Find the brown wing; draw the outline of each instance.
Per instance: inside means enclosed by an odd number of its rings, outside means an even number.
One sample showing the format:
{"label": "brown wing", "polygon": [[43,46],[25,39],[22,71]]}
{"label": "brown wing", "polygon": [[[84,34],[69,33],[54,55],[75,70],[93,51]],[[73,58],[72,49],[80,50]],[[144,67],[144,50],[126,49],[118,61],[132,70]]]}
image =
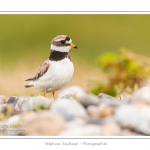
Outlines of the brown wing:
{"label": "brown wing", "polygon": [[33,80],[33,81],[37,80],[43,75],[46,73],[50,65],[48,62],[50,60],[47,60],[42,63],[44,64],[41,64],[36,74],[33,78],[30,78],[24,81],[28,81]]}

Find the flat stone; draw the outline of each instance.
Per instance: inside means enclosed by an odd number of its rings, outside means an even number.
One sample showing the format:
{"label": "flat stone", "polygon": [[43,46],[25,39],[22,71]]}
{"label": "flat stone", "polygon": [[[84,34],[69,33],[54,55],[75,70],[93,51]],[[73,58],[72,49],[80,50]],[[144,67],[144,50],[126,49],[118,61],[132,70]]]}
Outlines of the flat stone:
{"label": "flat stone", "polygon": [[123,103],[130,103],[131,101],[131,94],[125,93],[125,92],[120,94],[115,98],[118,100]]}
{"label": "flat stone", "polygon": [[87,111],[89,115],[90,116],[94,118],[98,118],[99,116],[98,112],[99,114],[99,110],[98,106],[92,105],[91,105],[87,107]]}
{"label": "flat stone", "polygon": [[150,106],[144,105],[137,105],[133,104],[135,105],[126,105],[120,106],[120,107],[116,109],[115,114],[114,116],[116,121],[118,122],[121,127],[129,129],[137,132],[142,134],[149,135],[150,135]]}
{"label": "flat stone", "polygon": [[56,112],[62,115],[63,115],[66,120],[71,120],[75,117],[83,117],[83,118],[87,117],[87,114],[85,109],[79,102],[75,101],[71,101],[67,99],[59,99],[61,100],[57,100],[52,104],[50,109],[52,112]]}
{"label": "flat stone", "polygon": [[82,118],[76,117],[74,119],[66,123],[66,127],[64,128],[68,129],[72,129],[78,127],[80,127],[86,125],[86,120]]}
{"label": "flat stone", "polygon": [[5,121],[5,124],[9,125],[12,124],[17,124],[15,123],[19,122],[20,118],[20,115],[15,115],[13,116],[12,116]]}
{"label": "flat stone", "polygon": [[127,129],[123,129],[121,133],[121,136],[143,136],[143,134],[137,133],[133,131]]}
{"label": "flat stone", "polygon": [[22,97],[18,97],[18,100],[14,107],[14,109],[16,112],[20,112],[21,108],[21,107],[23,103],[26,99],[27,98]]}
{"label": "flat stone", "polygon": [[89,117],[86,122],[88,124],[92,124],[103,125],[104,123],[103,124],[103,119],[91,117]]}
{"label": "flat stone", "polygon": [[[66,95],[65,95],[60,99],[64,99],[75,100],[75,99],[74,95],[70,94]],[[58,100],[60,100],[59,98]]]}
{"label": "flat stone", "polygon": [[51,104],[55,101],[52,99],[47,98],[42,96],[34,96],[36,97],[31,97],[27,98],[22,102],[21,106],[21,110],[22,112],[27,111],[37,110],[44,109],[49,109]]}
{"label": "flat stone", "polygon": [[150,87],[149,86],[145,86],[147,87],[144,87],[134,92],[131,97],[131,101],[134,103],[144,103],[150,105],[150,93],[149,95],[150,91]]}
{"label": "flat stone", "polygon": [[100,93],[98,96],[100,103],[99,105],[103,105],[108,106],[115,108],[116,108],[122,104],[122,101],[120,100],[118,100],[111,96],[103,93]]}
{"label": "flat stone", "polygon": [[30,121],[27,122],[27,127],[25,131],[22,135],[36,135],[51,136],[55,136],[57,135],[64,129],[65,125],[64,119],[59,115],[55,113],[50,112],[45,110],[46,111],[41,111],[37,112],[37,116]]}
{"label": "flat stone", "polygon": [[110,118],[108,115],[108,117],[100,119],[96,118],[91,118],[86,122],[89,124],[95,124],[99,125],[99,126],[101,129],[101,135],[106,136],[110,136],[121,135],[122,131],[122,130],[118,124],[115,120],[114,117],[110,116]]}
{"label": "flat stone", "polygon": [[12,116],[3,122],[3,124],[7,125],[8,126],[5,131],[4,133],[5,135],[14,136],[20,135],[20,131],[21,133],[22,131],[20,127],[21,125],[20,116],[19,115],[16,115]]}
{"label": "flat stone", "polygon": [[25,112],[24,112],[20,114],[21,120],[23,122],[27,123],[31,121],[35,118],[37,117],[37,113],[34,111],[27,111]]}
{"label": "flat stone", "polygon": [[105,124],[101,127],[102,129],[102,135],[108,136],[112,136],[121,135],[122,130],[121,129],[119,125],[115,123],[111,122],[106,124]]}
{"label": "flat stone", "polygon": [[102,134],[102,130],[101,129],[98,125],[93,125],[92,123],[92,125],[78,126],[80,127],[76,126],[76,127],[72,129],[72,128],[64,130],[61,132],[60,132],[59,136],[98,136]]}
{"label": "flat stone", "polygon": [[113,108],[112,108],[109,106],[104,106],[103,108],[103,105],[95,106],[92,105],[88,107],[87,110],[88,114],[92,117],[97,118],[102,118],[107,117],[113,115],[114,111]]}
{"label": "flat stone", "polygon": [[79,102],[86,108],[91,105],[97,105],[95,106],[99,105],[100,101],[98,97],[92,94],[84,94],[84,95],[80,97]]}
{"label": "flat stone", "polygon": [[57,97],[59,98],[57,99],[59,99],[66,95],[70,94],[74,96],[75,97],[79,98],[85,94],[85,90],[81,87],[76,85],[72,85],[74,86],[70,86],[66,88],[59,93]]}
{"label": "flat stone", "polygon": [[8,99],[7,104],[11,105],[13,108],[15,106],[19,98],[15,96],[13,96]]}

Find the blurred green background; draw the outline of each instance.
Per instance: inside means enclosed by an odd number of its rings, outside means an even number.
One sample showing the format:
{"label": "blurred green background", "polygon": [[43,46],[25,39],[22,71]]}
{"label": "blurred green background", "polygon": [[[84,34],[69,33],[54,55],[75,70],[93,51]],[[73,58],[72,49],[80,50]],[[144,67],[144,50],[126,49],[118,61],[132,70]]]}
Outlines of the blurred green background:
{"label": "blurred green background", "polygon": [[47,58],[49,54],[50,45],[50,41],[56,36],[60,34],[65,34],[71,37],[73,41],[79,48],[78,50],[72,50],[71,55],[73,58],[83,60],[90,64],[94,64],[95,57],[99,54],[108,51],[117,51],[121,47],[125,47],[133,51],[144,54],[150,56],[150,49],[149,51],[150,44],[150,15],[92,15],[59,15],[55,14],[55,15],[49,14],[51,15],[0,15],[0,63],[3,66],[7,65],[8,66],[22,60],[26,61],[27,60],[38,57]]}
{"label": "blurred green background", "polygon": [[[150,15],[129,15],[123,14],[113,15],[115,14],[107,15],[98,14],[92,15],[86,14],[82,15],[68,14],[45,14],[41,15],[35,14],[36,15],[18,14],[17,15],[9,14],[1,15],[0,16],[0,86],[0,94],[9,95],[36,94],[39,92],[34,89],[25,89],[23,85],[28,84],[24,80],[30,77],[33,77],[37,70],[39,66],[43,61],[49,57],[50,49],[50,43],[52,39],[56,36],[61,34],[65,34],[71,37],[73,41],[79,48],[77,50],[73,48],[70,52],[71,57],[75,65],[75,73],[73,78],[69,84],[76,84],[85,87],[86,77],[87,75],[91,79],[93,75],[97,75],[95,74],[94,69],[96,65],[95,61],[99,54],[106,52],[117,52],[120,48],[124,47],[134,52],[148,56],[150,56]],[[100,81],[107,77],[102,77],[97,74]],[[86,63],[87,68],[83,67]]]}

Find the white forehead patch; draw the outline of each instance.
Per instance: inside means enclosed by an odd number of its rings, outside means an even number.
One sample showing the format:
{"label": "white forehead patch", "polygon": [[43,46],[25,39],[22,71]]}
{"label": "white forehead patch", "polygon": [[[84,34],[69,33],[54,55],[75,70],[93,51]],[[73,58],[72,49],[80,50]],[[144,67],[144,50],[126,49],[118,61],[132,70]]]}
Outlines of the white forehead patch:
{"label": "white forehead patch", "polygon": [[70,52],[68,51],[72,48],[69,46],[56,46],[52,44],[51,45],[51,50],[53,50],[61,52]]}

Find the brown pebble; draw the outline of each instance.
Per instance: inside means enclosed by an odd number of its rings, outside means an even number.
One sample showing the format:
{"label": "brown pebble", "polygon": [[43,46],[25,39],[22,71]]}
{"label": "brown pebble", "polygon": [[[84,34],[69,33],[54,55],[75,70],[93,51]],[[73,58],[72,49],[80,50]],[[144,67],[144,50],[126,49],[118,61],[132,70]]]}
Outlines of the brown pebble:
{"label": "brown pebble", "polygon": [[99,110],[99,117],[102,118],[107,117],[113,115],[114,111],[113,109],[109,107],[106,107]]}

